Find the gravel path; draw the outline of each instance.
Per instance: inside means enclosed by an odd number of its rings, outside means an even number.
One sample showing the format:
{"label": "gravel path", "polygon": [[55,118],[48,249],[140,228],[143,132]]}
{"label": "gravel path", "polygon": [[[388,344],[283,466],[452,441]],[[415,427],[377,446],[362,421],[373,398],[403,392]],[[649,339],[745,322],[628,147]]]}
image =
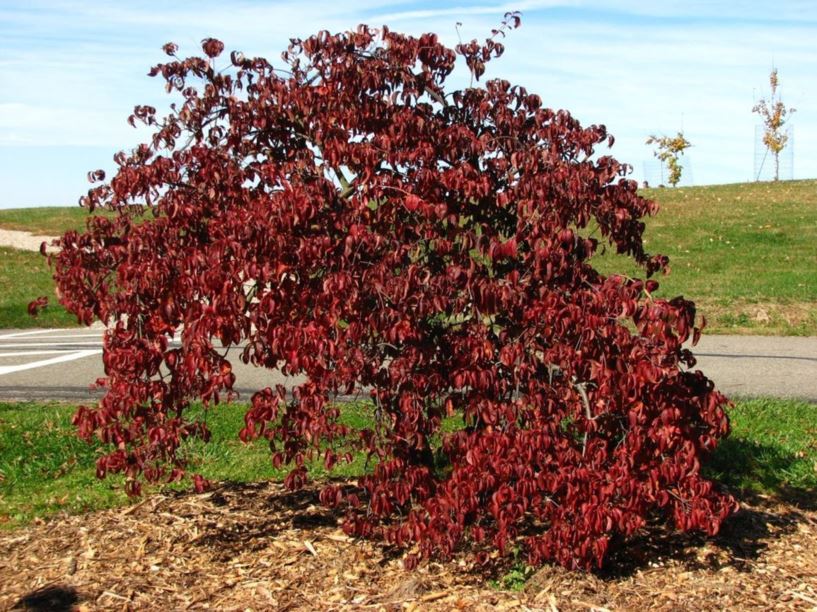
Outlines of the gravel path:
{"label": "gravel path", "polygon": [[0,246],[5,247],[10,247],[22,250],[33,251],[39,251],[41,243],[45,241],[48,242],[56,238],[51,236],[34,235],[28,232],[23,231],[0,229]]}

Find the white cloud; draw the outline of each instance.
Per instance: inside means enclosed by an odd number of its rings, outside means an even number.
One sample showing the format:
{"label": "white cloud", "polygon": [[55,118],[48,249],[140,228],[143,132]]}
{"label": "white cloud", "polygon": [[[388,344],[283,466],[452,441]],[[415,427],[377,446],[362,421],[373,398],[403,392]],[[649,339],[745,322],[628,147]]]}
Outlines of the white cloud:
{"label": "white cloud", "polygon": [[128,125],[121,113],[111,111],[103,112],[97,111],[92,108],[70,108],[59,106],[20,104],[22,103],[0,103],[0,146],[16,145],[39,146],[99,146],[137,144],[137,131]]}

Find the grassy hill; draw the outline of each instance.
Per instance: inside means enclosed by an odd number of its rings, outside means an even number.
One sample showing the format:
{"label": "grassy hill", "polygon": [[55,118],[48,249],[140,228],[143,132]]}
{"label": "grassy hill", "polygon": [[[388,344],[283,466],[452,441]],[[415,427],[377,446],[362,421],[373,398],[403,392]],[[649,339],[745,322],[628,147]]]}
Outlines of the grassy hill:
{"label": "grassy hill", "polygon": [[[78,206],[71,207],[49,207],[10,209],[0,210],[0,229],[27,231],[37,235],[57,235],[69,230],[84,230],[88,214],[87,210]],[[100,214],[109,214],[104,211]]]}
{"label": "grassy hill", "polygon": [[[658,215],[648,220],[645,235],[648,251],[670,256],[671,274],[657,279],[662,284],[658,296],[669,297],[681,294],[695,301],[708,320],[710,332],[799,335],[817,335],[817,180],[771,183],[752,183],[688,188],[643,190],[643,195],[657,200],[662,207]],[[622,257],[607,254],[596,259],[601,271],[637,274],[637,270]]]}
{"label": "grassy hill", "polygon": [[[753,183],[685,188],[644,190],[643,195],[657,200],[661,206],[660,214],[647,221],[646,241],[649,252],[667,254],[671,261],[671,274],[660,278],[659,295],[669,297],[681,294],[695,301],[709,322],[708,332],[754,334],[817,335],[817,180],[771,183]],[[49,275],[42,259],[36,254],[11,253],[8,248],[0,251],[0,284],[12,290],[0,293],[0,327],[70,323],[70,318],[57,310],[32,321],[23,313],[29,300],[48,291]],[[84,227],[86,211],[78,207],[0,210],[0,228],[25,230],[42,234],[55,234]],[[608,253],[596,257],[596,265],[605,273],[618,272],[641,275],[627,259]]]}

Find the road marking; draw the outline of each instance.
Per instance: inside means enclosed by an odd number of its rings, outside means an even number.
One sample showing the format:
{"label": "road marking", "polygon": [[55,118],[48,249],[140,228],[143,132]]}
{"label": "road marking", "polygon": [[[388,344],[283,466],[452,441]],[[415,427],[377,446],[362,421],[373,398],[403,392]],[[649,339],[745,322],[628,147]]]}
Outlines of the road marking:
{"label": "road marking", "polygon": [[69,352],[73,353],[77,351],[55,350],[39,350],[37,351],[18,351],[12,352],[0,353],[0,357],[30,356],[42,355],[49,354],[66,354]]}
{"label": "road marking", "polygon": [[0,366],[0,376],[20,371],[71,361],[98,354],[103,351],[94,349],[92,350],[83,350],[55,357],[49,359],[11,366]]}
{"label": "road marking", "polygon": [[47,329],[43,330],[39,330],[24,332],[18,332],[4,335],[0,336],[0,339],[13,338],[47,333],[52,332],[72,331],[69,329]]}
{"label": "road marking", "polygon": [[[41,337],[34,338],[31,340],[50,339],[77,338],[102,338],[103,333],[97,333],[95,334],[76,334],[62,335],[48,336],[45,338],[39,338]],[[0,335],[0,340],[1,340],[7,337],[1,336]],[[28,339],[23,339],[20,341],[25,341]]]}
{"label": "road marking", "polygon": [[47,347],[70,346],[97,346],[101,348],[102,344],[101,340],[96,342],[64,342],[42,343],[35,342],[27,343],[0,343],[0,349],[9,348]]}

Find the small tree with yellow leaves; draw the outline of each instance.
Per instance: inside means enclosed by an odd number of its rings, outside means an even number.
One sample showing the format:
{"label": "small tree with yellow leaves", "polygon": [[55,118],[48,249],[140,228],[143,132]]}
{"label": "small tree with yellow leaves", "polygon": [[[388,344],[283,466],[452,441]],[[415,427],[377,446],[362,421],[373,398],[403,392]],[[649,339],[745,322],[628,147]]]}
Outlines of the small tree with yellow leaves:
{"label": "small tree with yellow leaves", "polygon": [[779,83],[777,69],[771,71],[769,79],[771,90],[771,94],[769,100],[762,98],[754,105],[752,111],[759,114],[763,120],[764,128],[763,142],[769,152],[773,155],[775,164],[774,181],[779,181],[779,157],[781,152],[785,147],[790,137],[784,128],[787,121],[787,116],[796,111],[794,108],[786,108],[777,91]]}
{"label": "small tree with yellow leaves", "polygon": [[679,161],[679,157],[683,154],[684,150],[690,147],[691,143],[685,138],[681,130],[674,136],[659,136],[652,135],[647,139],[646,144],[656,144],[656,149],[653,154],[663,163],[666,164],[669,173],[667,182],[674,187],[675,187],[680,180],[682,172],[682,167]]}

